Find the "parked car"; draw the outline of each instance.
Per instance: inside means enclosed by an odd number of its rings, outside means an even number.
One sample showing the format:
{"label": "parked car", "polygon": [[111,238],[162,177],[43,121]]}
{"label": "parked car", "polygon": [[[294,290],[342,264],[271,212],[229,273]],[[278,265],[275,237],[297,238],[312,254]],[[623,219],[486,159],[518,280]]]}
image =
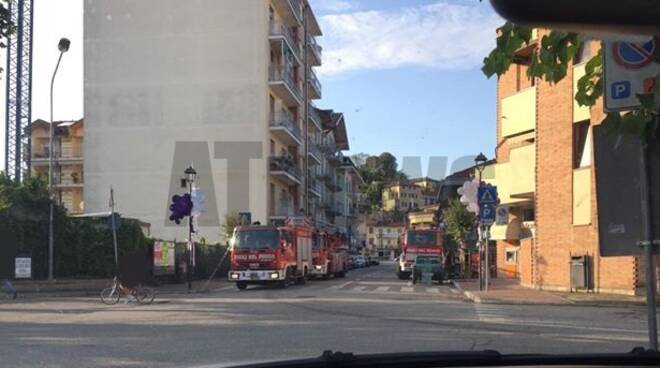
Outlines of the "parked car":
{"label": "parked car", "polygon": [[355,263],[357,267],[358,268],[362,268],[366,266],[366,261],[364,256],[360,255],[358,255],[357,257],[356,255]]}
{"label": "parked car", "polygon": [[353,255],[349,255],[348,260],[348,269],[351,270],[356,268],[355,256]]}
{"label": "parked car", "polygon": [[376,266],[380,264],[380,263],[377,257],[370,257],[370,261],[371,265]]}

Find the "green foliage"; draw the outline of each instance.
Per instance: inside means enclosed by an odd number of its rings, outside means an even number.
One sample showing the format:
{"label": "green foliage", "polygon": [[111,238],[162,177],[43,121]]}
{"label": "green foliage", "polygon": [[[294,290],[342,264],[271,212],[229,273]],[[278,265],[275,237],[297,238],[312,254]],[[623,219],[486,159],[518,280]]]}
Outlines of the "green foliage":
{"label": "green foliage", "polygon": [[[32,256],[34,278],[43,278],[47,277],[48,243],[49,199],[47,185],[42,179],[33,177],[27,178],[19,185],[4,175],[0,173],[0,240],[6,239],[15,244],[16,250],[19,254],[27,254]],[[114,251],[111,231],[105,220],[80,219],[68,218],[65,209],[56,204],[54,214],[54,241],[55,257],[54,261],[55,275],[59,277],[70,276],[111,276],[114,271]],[[118,248],[120,256],[136,251],[146,251],[151,244],[151,240],[146,238],[137,222],[124,219],[118,231]]]}
{"label": "green foliage", "polygon": [[232,213],[226,213],[223,224],[221,224],[222,234],[226,240],[230,239],[233,234],[234,228],[239,225],[240,219],[239,215],[236,211]]}
{"label": "green foliage", "polygon": [[467,239],[468,235],[474,231],[474,222],[475,218],[474,214],[468,212],[465,206],[461,203],[459,199],[455,198],[450,201],[448,207],[443,212],[443,218],[445,225],[445,234],[458,244],[464,243]]}
{"label": "green foliage", "polygon": [[[556,83],[566,77],[569,66],[573,65],[582,42],[580,34],[553,31],[543,36],[538,48],[534,49],[528,59],[523,60],[516,56],[516,52],[530,41],[531,28],[519,26],[507,22],[499,28],[496,46],[484,60],[482,71],[488,78],[494,75],[500,76],[508,70],[512,63],[517,62],[529,65],[527,72],[528,78],[541,78],[550,83]],[[648,134],[652,129],[654,119],[660,112],[660,74],[656,80],[654,90],[648,93],[640,95],[641,108],[623,115],[616,113],[609,113],[603,123],[607,125],[609,130],[615,133],[630,134]],[[590,59],[585,66],[585,75],[578,80],[575,98],[578,103],[583,106],[593,106],[603,94],[603,56],[601,50],[599,53]],[[660,48],[656,48],[655,62],[660,62]]]}
{"label": "green foliage", "polygon": [[363,162],[363,164],[358,166],[358,170],[366,185],[362,188],[363,198],[359,208],[364,212],[370,212],[382,208],[382,192],[384,184],[389,182],[406,179],[405,174],[397,170],[397,160],[392,154],[385,152],[377,156],[366,156],[360,153],[358,162]]}

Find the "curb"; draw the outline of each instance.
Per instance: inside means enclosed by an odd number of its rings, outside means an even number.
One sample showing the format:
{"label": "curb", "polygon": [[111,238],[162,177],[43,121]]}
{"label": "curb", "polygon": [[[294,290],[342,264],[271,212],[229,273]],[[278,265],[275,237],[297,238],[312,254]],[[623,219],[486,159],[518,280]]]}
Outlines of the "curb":
{"label": "curb", "polygon": [[596,302],[588,301],[582,301],[561,297],[565,302],[532,302],[525,300],[518,300],[491,298],[486,297],[486,298],[476,295],[473,292],[464,290],[457,281],[451,280],[452,286],[460,292],[468,300],[476,304],[488,304],[511,305],[542,305],[565,306],[605,307],[624,307],[635,306],[646,307],[646,302],[606,300]]}

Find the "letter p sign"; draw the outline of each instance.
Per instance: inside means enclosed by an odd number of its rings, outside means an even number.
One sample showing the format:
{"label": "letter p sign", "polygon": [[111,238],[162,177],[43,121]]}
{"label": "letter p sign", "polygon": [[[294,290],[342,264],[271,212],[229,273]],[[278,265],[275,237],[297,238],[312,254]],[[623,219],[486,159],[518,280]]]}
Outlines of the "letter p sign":
{"label": "letter p sign", "polygon": [[630,97],[631,93],[631,85],[629,81],[621,81],[612,83],[611,88],[611,95],[613,99],[621,99]]}

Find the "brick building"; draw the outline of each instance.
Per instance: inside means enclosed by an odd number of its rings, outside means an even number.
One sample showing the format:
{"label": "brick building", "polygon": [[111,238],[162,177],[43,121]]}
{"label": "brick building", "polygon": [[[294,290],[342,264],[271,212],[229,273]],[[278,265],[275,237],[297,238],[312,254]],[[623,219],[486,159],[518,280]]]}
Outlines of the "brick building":
{"label": "brick building", "polygon": [[539,31],[528,45],[518,50],[517,61],[498,81],[497,96],[498,100],[497,139],[495,178],[502,204],[509,208],[509,224],[502,226],[494,226],[491,231],[492,238],[497,241],[497,264],[499,277],[519,278],[522,285],[549,290],[571,290],[570,261],[572,256],[589,256],[589,288],[597,292],[633,294],[643,287],[642,260],[635,257],[604,258],[599,256],[597,222],[597,210],[591,128],[604,118],[602,100],[590,109],[578,105],[574,100],[577,81],[584,73],[584,63],[598,52],[599,42],[589,42],[579,52],[579,62],[568,68],[566,78],[555,84],[527,78],[525,60],[536,46],[545,31]]}

